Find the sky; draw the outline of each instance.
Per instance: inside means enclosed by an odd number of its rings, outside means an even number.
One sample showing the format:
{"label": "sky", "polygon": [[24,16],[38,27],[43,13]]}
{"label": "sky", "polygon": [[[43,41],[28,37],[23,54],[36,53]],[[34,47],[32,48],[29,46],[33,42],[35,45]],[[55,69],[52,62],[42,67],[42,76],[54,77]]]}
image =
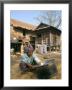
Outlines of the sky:
{"label": "sky", "polygon": [[[44,10],[11,10],[10,13],[10,18],[18,20],[24,22],[29,23],[36,26],[40,23],[36,18],[43,14],[43,12],[47,11],[46,10],[42,11]],[[61,15],[61,12],[59,11],[52,11],[57,13],[54,14],[57,15],[55,14]]]}
{"label": "sky", "polygon": [[38,20],[37,22],[36,17],[40,15],[40,11],[34,10],[35,11],[31,10],[12,10],[10,13],[10,17],[14,19],[15,19],[25,22],[35,25],[39,24],[38,23]]}

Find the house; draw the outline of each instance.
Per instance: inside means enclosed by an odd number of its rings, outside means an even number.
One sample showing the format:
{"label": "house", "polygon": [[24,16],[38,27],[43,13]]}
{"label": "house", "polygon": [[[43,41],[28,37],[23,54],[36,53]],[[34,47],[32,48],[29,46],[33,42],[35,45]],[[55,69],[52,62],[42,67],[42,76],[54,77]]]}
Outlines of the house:
{"label": "house", "polygon": [[53,49],[57,50],[60,50],[61,46],[61,31],[58,29],[52,26],[46,25],[48,24],[40,23],[35,30],[36,34],[35,43],[35,45],[39,44],[43,44],[47,45],[47,50],[55,50]]}
{"label": "house", "polygon": [[22,22],[17,20],[11,19],[10,22],[10,32],[11,36],[10,34],[11,38],[11,48],[14,48],[16,52],[17,51],[20,51],[20,47],[23,41],[24,39],[25,41],[25,38],[29,40],[35,49],[35,38],[33,38],[34,34],[33,35],[34,31],[33,33],[35,26],[32,25],[27,23]]}
{"label": "house", "polygon": [[[52,26],[46,25],[48,24],[41,23],[37,26],[32,25],[27,23],[12,19],[11,19],[10,23],[11,27],[10,25],[11,29],[10,27],[11,37],[11,48],[17,48],[14,50],[19,51],[20,51],[20,47],[23,42],[24,42],[25,38],[28,39],[35,49],[38,45],[43,45],[43,44],[47,45],[47,49],[48,51],[51,50],[60,50],[61,46],[61,31],[58,29]],[[17,49],[19,50],[16,50]]]}

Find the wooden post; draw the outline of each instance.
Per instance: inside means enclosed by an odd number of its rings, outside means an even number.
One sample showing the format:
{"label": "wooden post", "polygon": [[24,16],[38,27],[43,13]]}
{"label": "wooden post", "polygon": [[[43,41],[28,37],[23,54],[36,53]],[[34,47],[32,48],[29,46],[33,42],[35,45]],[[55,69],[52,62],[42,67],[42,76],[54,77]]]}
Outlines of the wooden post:
{"label": "wooden post", "polygon": [[42,46],[43,44],[43,35],[41,33],[42,39]]}
{"label": "wooden post", "polygon": [[21,55],[23,55],[24,51],[23,43],[22,42],[21,49]]}
{"label": "wooden post", "polygon": [[51,31],[50,34],[50,38],[49,36],[50,40],[50,53],[51,51]]}

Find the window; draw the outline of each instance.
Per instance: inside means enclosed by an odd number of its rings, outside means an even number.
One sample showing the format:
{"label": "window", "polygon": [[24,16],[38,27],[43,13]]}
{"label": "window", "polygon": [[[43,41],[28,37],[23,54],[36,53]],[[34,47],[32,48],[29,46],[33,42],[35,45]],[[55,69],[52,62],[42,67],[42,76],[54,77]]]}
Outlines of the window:
{"label": "window", "polygon": [[41,34],[36,35],[39,37],[41,37]]}
{"label": "window", "polygon": [[26,34],[24,30],[23,33],[24,37]]}

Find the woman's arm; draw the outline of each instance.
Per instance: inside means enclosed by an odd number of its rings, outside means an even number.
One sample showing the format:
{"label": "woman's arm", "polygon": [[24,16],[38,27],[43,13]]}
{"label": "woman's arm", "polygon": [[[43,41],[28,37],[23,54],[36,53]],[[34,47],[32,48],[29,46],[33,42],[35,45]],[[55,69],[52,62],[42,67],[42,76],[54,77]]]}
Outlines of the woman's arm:
{"label": "woman's arm", "polygon": [[26,64],[31,70],[32,66],[32,65],[27,63]]}

